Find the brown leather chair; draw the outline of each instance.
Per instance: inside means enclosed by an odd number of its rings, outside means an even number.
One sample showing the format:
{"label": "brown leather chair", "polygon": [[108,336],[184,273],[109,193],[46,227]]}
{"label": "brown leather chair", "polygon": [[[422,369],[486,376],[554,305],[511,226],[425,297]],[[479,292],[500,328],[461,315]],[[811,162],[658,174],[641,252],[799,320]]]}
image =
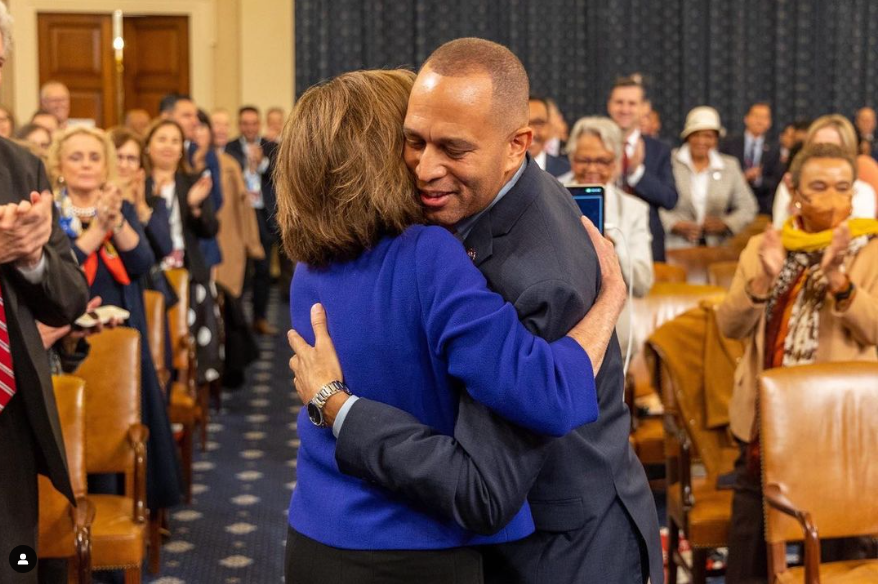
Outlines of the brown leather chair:
{"label": "brown leather chair", "polygon": [[[878,448],[878,363],[858,363],[823,364],[770,370],[760,376],[759,413],[761,456],[770,577],[774,582],[816,584],[878,582],[878,559],[820,563],[820,538],[878,535],[878,465],[874,462]],[[786,541],[803,541],[804,545],[804,567],[787,567],[785,553]]]}
{"label": "brown leather chair", "polygon": [[[632,427],[631,442],[638,457],[643,464],[663,465],[665,461],[664,446],[664,436],[661,413],[654,415],[640,415],[640,410],[645,410],[650,403],[661,404],[653,378],[644,361],[642,346],[637,346],[633,355],[626,380],[626,394],[632,414]],[[697,305],[702,299],[724,293],[721,288],[683,283],[661,282],[655,284],[649,294],[643,298],[633,299],[632,318],[638,338],[645,340],[660,326],[685,311]]]}
{"label": "brown leather chair", "polygon": [[731,287],[731,284],[735,274],[738,264],[737,260],[732,260],[728,261],[716,262],[708,265],[708,284],[720,287],[728,291]]}
{"label": "brown leather chair", "polygon": [[87,584],[91,583],[91,531],[95,516],[95,508],[86,496],[87,488],[85,465],[85,384],[82,379],[70,376],[55,376],[52,382],[64,441],[70,479],[77,505],[73,507],[66,498],[56,490],[45,476],[38,476],[39,500],[39,558],[65,558],[69,560],[69,581]]}
{"label": "brown leather chair", "polygon": [[756,235],[762,233],[771,222],[771,217],[768,215],[757,215],[751,224],[745,228],[726,242],[725,247],[729,248],[734,252],[737,257],[742,252],[751,238]]}
{"label": "brown leather chair", "polygon": [[687,274],[685,268],[677,265],[672,265],[662,262],[653,262],[654,276],[654,283],[685,283],[687,280]]}
{"label": "brown leather chair", "polygon": [[729,247],[724,246],[720,247],[697,247],[668,250],[666,254],[667,262],[672,265],[681,267],[686,270],[688,282],[694,284],[706,284],[708,280],[708,266],[716,262],[733,260],[737,259],[739,252]]}
{"label": "brown leather chair", "polygon": [[85,380],[86,424],[86,472],[91,474],[108,473],[125,474],[125,495],[89,494],[96,510],[92,531],[92,564],[94,570],[125,569],[125,584],[140,583],[145,548],[146,498],[146,446],[148,431],[141,421],[141,339],[137,330],[121,327],[104,331],[89,338],[90,352],[78,370],[76,375]]}
{"label": "brown leather chair", "polygon": [[193,458],[193,440],[196,423],[204,422],[196,386],[196,376],[195,343],[190,331],[188,316],[190,303],[188,271],[182,269],[174,269],[167,272],[168,279],[178,298],[178,302],[168,312],[168,324],[173,354],[172,359],[177,378],[171,385],[169,417],[172,424],[179,424],[183,428],[180,440],[180,450],[183,475],[186,492],[186,502],[191,503],[192,468]]}
{"label": "brown leather chair", "polygon": [[145,290],[143,294],[147,329],[147,336],[145,340],[148,344],[154,364],[162,389],[166,391],[170,375],[165,363],[166,308],[164,295],[158,291],[150,290]]}
{"label": "brown leather chair", "polygon": [[[658,385],[664,408],[664,451],[666,458],[668,528],[669,532],[668,559],[668,584],[676,584],[678,566],[688,573],[695,584],[705,584],[707,577],[707,560],[710,550],[726,546],[731,513],[732,490],[717,490],[716,481],[718,476],[732,471],[737,450],[726,429],[709,428],[707,424],[704,384],[700,382],[701,376],[685,377],[676,374],[671,362],[679,364],[688,360],[693,364],[687,369],[703,366],[704,338],[687,338],[685,315],[664,325],[661,331],[664,335],[679,327],[679,341],[670,345],[678,354],[677,358],[666,352],[669,345],[665,343],[663,348],[649,341],[645,352],[653,377]],[[688,564],[678,549],[681,529],[686,536],[692,550],[692,562]],[[705,476],[693,477],[693,465],[697,460],[704,468]],[[683,355],[687,358],[681,361],[679,355]]]}

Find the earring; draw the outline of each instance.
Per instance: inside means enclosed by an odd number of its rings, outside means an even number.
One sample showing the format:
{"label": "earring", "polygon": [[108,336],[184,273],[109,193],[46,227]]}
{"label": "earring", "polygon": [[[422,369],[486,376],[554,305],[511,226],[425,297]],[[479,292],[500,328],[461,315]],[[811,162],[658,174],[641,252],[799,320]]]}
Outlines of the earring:
{"label": "earring", "polygon": [[795,208],[798,210],[801,210],[802,206],[800,202],[796,202],[795,204]]}
{"label": "earring", "polygon": [[62,186],[65,182],[65,180],[63,176],[60,176],[58,179],[59,184],[62,184]]}

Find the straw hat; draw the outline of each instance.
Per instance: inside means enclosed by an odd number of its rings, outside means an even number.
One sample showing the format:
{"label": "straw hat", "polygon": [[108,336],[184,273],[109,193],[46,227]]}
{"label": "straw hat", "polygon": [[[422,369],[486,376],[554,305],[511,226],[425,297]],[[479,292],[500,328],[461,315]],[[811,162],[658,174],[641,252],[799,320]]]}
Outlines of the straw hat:
{"label": "straw hat", "polygon": [[718,132],[720,138],[724,137],[726,133],[726,129],[722,126],[719,114],[714,108],[707,106],[700,106],[691,110],[687,115],[684,128],[680,136],[683,141],[694,132],[704,130],[713,130]]}

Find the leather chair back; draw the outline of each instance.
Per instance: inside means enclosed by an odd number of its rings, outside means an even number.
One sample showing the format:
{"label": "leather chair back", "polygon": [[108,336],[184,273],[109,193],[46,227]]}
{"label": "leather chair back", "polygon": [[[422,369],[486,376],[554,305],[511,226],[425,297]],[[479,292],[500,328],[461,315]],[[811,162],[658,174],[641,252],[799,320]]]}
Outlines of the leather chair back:
{"label": "leather chair back", "polygon": [[81,365],[76,374],[86,382],[86,468],[88,473],[125,473],[129,481],[133,475],[135,459],[128,441],[129,428],[141,422],[141,339],[138,330],[125,327],[110,329],[89,337],[91,348],[88,356]]}
{"label": "leather chair back", "polygon": [[162,371],[165,363],[165,300],[164,295],[157,291],[151,290],[145,290],[143,294],[147,331],[147,338],[143,341],[148,343],[152,358],[157,371]]}
{"label": "leather chair back", "polygon": [[190,305],[189,288],[189,273],[184,269],[173,269],[166,272],[169,283],[178,297],[178,302],[168,312],[168,334],[170,335],[173,354],[173,366],[179,373],[189,370],[189,345],[188,340],[189,330],[189,309]]}
{"label": "leather chair back", "polygon": [[[77,377],[64,375],[53,377],[53,388],[58,411],[73,492],[76,498],[85,496],[87,491],[85,461],[86,424],[85,417],[85,382]],[[70,511],[70,501],[54,488],[50,480],[42,475],[38,476],[39,501],[39,545],[40,557],[51,558],[61,558],[75,555],[74,526]]]}
{"label": "leather chair back", "polygon": [[[848,536],[864,536],[878,533],[878,415],[878,363],[836,363],[773,369],[760,376],[759,415],[763,485],[777,484],[783,495],[799,509],[809,512],[821,539]],[[769,543],[803,540],[803,529],[794,519],[766,505],[766,539]]]}
{"label": "leather chair back", "polygon": [[677,265],[672,265],[662,262],[653,262],[654,276],[654,283],[685,283],[687,280],[687,274],[685,268]]}
{"label": "leather chair back", "polygon": [[737,268],[737,259],[728,261],[716,262],[708,266],[708,284],[720,287],[728,291],[729,290]]}

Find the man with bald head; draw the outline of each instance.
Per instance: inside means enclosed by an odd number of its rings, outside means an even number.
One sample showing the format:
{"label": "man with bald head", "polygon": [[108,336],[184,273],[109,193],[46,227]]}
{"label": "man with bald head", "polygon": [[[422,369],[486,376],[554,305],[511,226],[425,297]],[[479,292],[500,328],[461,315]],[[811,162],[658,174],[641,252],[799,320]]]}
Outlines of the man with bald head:
{"label": "man with bald head", "polygon": [[70,113],[70,93],[67,87],[63,83],[56,81],[49,81],[43,85],[40,91],[40,109],[52,114],[58,121],[59,129],[63,130],[67,128],[68,121]]}
{"label": "man with bald head", "polygon": [[878,158],[878,145],[875,138],[876,122],[876,111],[871,107],[866,106],[858,110],[855,117],[855,125],[860,141],[860,153],[869,155]]}
{"label": "man with bald head", "polygon": [[[495,533],[502,529],[528,499],[536,530],[527,539],[477,548],[483,554],[485,582],[518,583],[647,582],[663,581],[657,514],[644,472],[628,442],[630,418],[623,401],[622,353],[613,332],[596,380],[600,417],[557,440],[534,435],[499,418],[462,391],[454,437],[441,435],[399,409],[354,395],[328,402],[322,411],[337,438],[336,459],[341,472],[381,485],[477,533]],[[602,287],[597,252],[580,224],[581,214],[567,191],[528,155],[534,130],[529,125],[529,82],[521,62],[505,47],[482,39],[458,39],[441,46],[426,60],[413,87],[404,124],[405,160],[413,175],[428,221],[452,229],[492,288],[513,304],[526,328],[550,341],[560,338],[591,309]],[[315,354],[322,360],[332,352],[332,345],[321,345]]]}

